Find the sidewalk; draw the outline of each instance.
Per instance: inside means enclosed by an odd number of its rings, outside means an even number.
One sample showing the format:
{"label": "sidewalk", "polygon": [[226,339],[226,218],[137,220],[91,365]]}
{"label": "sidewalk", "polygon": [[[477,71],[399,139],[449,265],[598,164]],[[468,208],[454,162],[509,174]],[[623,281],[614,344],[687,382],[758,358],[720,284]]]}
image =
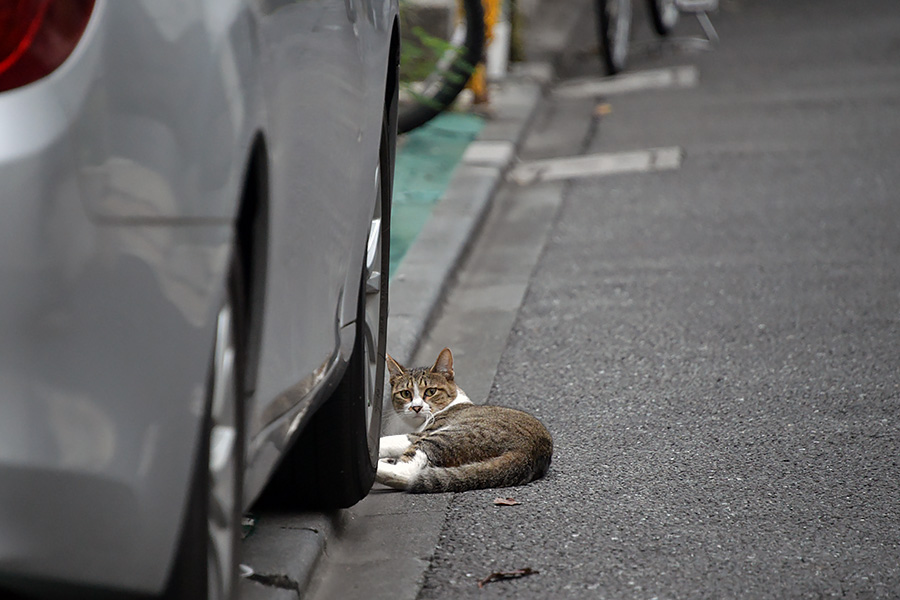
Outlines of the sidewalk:
{"label": "sidewalk", "polygon": [[514,71],[492,91],[491,104],[492,116],[488,119],[470,115],[452,113],[441,115],[425,126],[401,139],[398,154],[392,221],[391,278],[388,347],[390,354],[402,362],[411,358],[426,327],[471,239],[477,234],[480,223],[516,154],[516,150],[541,99],[544,85],[549,81],[551,68],[528,65]]}
{"label": "sidewalk", "polygon": [[[512,65],[508,76],[491,88],[490,118],[448,113],[399,139],[392,212],[390,300],[388,352],[403,363],[412,359],[455,273],[517,153],[555,71],[554,61],[560,55],[585,3],[581,0],[542,0],[530,15],[539,28],[528,28],[529,62]],[[257,581],[241,580],[241,597],[245,600],[297,600],[307,588],[321,553],[341,528],[341,512],[274,515],[264,515],[244,542],[245,554],[253,556],[252,565]]]}

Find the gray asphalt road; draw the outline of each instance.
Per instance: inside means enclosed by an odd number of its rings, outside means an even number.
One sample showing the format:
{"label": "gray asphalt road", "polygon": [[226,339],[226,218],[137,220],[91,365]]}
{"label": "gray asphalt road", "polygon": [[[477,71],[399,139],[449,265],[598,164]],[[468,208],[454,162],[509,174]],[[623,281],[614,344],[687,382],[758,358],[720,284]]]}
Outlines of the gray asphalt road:
{"label": "gray asphalt road", "polygon": [[[606,97],[586,152],[605,152],[678,145],[686,153],[680,170],[579,179],[569,185],[499,363],[489,401],[534,410],[555,436],[555,460],[546,480],[499,493],[519,500],[519,506],[494,507],[495,490],[455,494],[419,598],[900,598],[900,167],[900,5],[894,0],[725,0],[714,21],[722,40],[713,52],[636,56],[633,69],[690,63],[699,67],[699,86]],[[596,72],[597,63],[577,53],[591,34],[587,23],[568,63],[570,76]],[[530,567],[540,574],[476,587],[476,581],[492,572]],[[696,31],[687,21],[679,31]]]}

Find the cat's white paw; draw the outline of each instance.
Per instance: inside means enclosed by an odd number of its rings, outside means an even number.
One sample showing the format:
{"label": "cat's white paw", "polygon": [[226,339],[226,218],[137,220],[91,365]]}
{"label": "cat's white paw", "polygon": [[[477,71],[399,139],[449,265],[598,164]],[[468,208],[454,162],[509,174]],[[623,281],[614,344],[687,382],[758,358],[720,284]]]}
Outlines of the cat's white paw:
{"label": "cat's white paw", "polygon": [[406,450],[410,446],[410,441],[406,434],[385,436],[380,438],[379,454],[379,458],[399,458]]}
{"label": "cat's white paw", "polygon": [[407,489],[410,483],[413,479],[427,464],[427,456],[421,450],[417,450],[412,459],[408,461],[393,461],[389,458],[383,458],[378,461],[376,475],[376,482],[398,489]]}
{"label": "cat's white paw", "polygon": [[383,458],[378,461],[375,482],[399,489],[404,489],[405,485],[401,478],[397,475],[395,467],[396,465],[396,459],[388,458]]}

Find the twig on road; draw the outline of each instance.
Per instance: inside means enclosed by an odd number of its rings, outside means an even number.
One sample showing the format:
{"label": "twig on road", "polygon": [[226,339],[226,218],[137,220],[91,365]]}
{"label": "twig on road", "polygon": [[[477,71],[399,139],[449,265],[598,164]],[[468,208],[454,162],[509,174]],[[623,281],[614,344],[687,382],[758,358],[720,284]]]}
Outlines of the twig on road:
{"label": "twig on road", "polygon": [[481,588],[488,583],[510,579],[515,579],[530,575],[538,574],[540,572],[530,568],[525,568],[506,572],[496,572],[491,574],[478,582],[478,587]]}

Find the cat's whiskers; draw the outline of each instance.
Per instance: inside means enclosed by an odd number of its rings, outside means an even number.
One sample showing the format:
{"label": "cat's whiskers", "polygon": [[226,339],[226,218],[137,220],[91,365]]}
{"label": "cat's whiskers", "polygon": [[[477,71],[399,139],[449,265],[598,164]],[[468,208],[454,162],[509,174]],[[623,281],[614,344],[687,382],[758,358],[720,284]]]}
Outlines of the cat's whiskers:
{"label": "cat's whiskers", "polygon": [[387,412],[383,412],[383,422],[382,429],[385,434],[392,434],[407,433],[411,431],[416,431],[420,429],[420,422],[419,415],[412,413],[401,414],[393,411]]}

